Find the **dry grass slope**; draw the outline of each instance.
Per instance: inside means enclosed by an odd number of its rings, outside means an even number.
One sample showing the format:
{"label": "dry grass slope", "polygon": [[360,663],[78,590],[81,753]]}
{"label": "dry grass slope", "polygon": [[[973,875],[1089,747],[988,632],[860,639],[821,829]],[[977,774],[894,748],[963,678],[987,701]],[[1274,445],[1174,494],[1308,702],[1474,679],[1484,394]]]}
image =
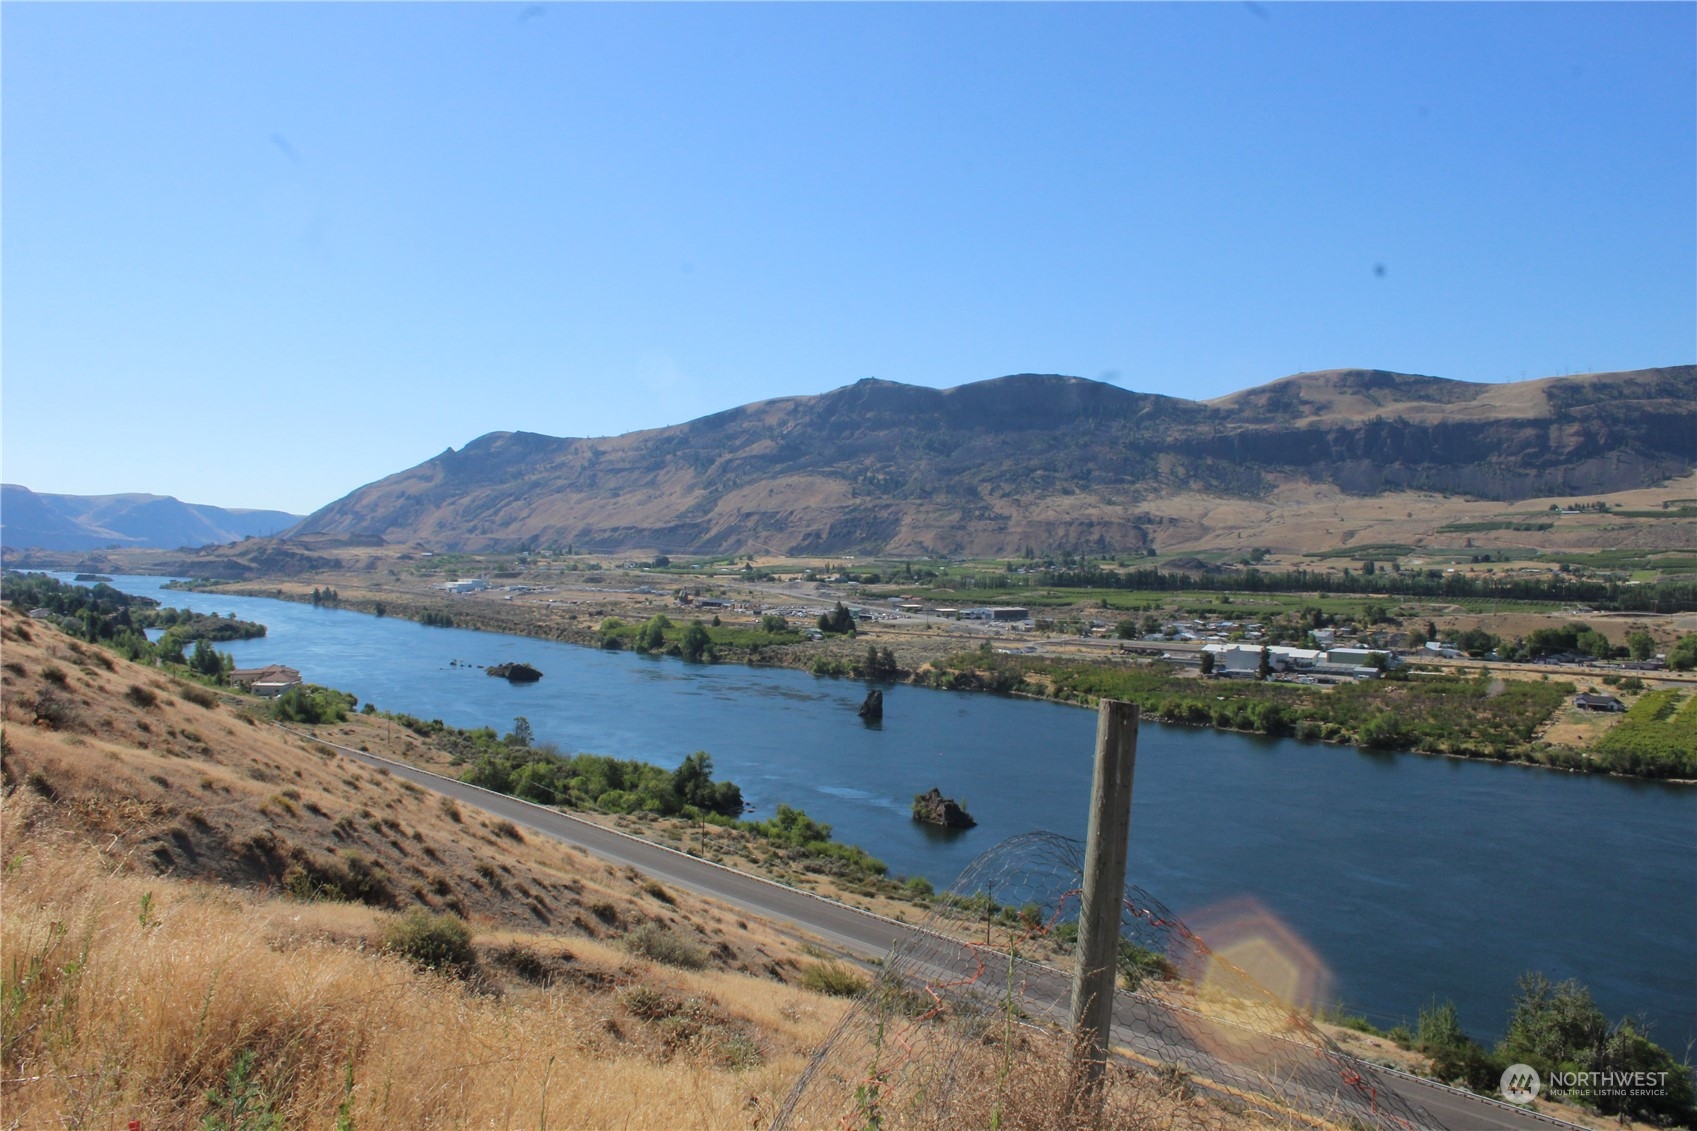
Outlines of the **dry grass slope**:
{"label": "dry grass slope", "polygon": [[[277,1114],[284,1126],[478,1126],[745,1126],[771,1109],[843,1005],[782,982],[800,968],[789,939],[679,892],[654,896],[651,881],[551,844],[526,843],[476,809],[453,807],[384,775],[360,772],[244,717],[245,706],[126,663],[4,611],[4,962],[0,1100],[6,1126],[189,1126],[240,1108]],[[385,947],[403,908],[436,912],[451,907],[470,918],[475,964],[464,978],[421,970]],[[702,969],[686,970],[640,954],[692,954]],[[322,898],[331,883],[364,901]]]}
{"label": "dry grass slope", "polygon": [[[339,1116],[359,1127],[565,1126],[598,1127],[741,1126],[776,1102],[837,1009],[833,1003],[771,982],[727,973],[680,974],[632,959],[611,945],[498,935],[481,940],[481,959],[495,974],[480,984],[424,972],[373,945],[381,925],[378,913],[345,904],[298,904],[149,875],[55,827],[54,806],[25,787],[5,800],[6,878],[3,1090],[6,1126],[108,1126],[139,1118],[145,1127],[177,1127],[226,1114],[238,1100],[256,1113],[275,1112],[283,1126],[334,1126]],[[499,981],[503,967],[542,979],[534,986]]]}

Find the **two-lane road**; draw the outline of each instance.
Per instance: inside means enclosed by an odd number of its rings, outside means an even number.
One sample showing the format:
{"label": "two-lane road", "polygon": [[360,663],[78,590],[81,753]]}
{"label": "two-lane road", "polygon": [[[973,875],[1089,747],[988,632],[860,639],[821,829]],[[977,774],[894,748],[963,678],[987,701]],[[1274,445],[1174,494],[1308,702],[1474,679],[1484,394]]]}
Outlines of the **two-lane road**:
{"label": "two-lane road", "polygon": [[[575,817],[560,811],[474,786],[404,763],[328,743],[344,755],[363,762],[615,863],[629,866],[675,886],[730,905],[750,915],[794,926],[863,959],[881,959],[896,947],[938,941],[905,924],[719,865]],[[1401,1095],[1434,1117],[1434,1123],[1457,1131],[1529,1131],[1574,1125],[1413,1077],[1389,1074],[1365,1062],[1352,1062],[1373,1087]],[[1164,1050],[1160,1033],[1181,1030],[1165,1007],[1141,997],[1114,1041],[1159,1059]],[[1195,1059],[1196,1049],[1188,1048],[1170,1060]],[[1159,1010],[1160,1017],[1143,1017],[1138,1011]],[[293,732],[323,742],[308,732]]]}

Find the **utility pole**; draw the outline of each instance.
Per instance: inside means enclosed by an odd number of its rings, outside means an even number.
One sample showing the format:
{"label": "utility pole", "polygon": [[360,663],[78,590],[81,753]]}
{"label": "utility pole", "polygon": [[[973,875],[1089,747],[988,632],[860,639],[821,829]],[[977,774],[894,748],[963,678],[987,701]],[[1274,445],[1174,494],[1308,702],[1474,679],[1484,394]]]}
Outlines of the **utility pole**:
{"label": "utility pole", "polygon": [[1076,1052],[1075,1085],[1078,1098],[1088,1103],[1099,1088],[1107,1060],[1114,999],[1139,715],[1138,704],[1105,699],[1100,701],[1094,769],[1071,1007]]}

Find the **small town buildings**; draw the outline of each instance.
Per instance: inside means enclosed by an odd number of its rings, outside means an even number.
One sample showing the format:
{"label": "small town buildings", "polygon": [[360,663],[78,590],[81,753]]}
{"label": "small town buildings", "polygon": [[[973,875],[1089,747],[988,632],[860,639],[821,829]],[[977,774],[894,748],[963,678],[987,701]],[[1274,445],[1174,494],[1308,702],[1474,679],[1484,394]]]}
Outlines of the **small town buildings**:
{"label": "small town buildings", "polygon": [[[1205,645],[1203,650],[1215,654],[1215,674],[1230,676],[1239,675],[1255,675],[1259,670],[1263,650],[1257,646],[1229,645]],[[1270,668],[1281,671],[1284,664],[1284,657],[1275,657],[1269,648],[1268,659]]]}
{"label": "small town buildings", "polygon": [[1235,643],[1210,643],[1202,646],[1202,650],[1215,656],[1215,673],[1230,676],[1255,675],[1259,671],[1264,649],[1269,671],[1274,672],[1300,671],[1363,678],[1376,678],[1382,673],[1371,661],[1373,654],[1386,655],[1381,650],[1338,648],[1324,651],[1280,645],[1262,647],[1258,645]]}
{"label": "small town buildings", "polygon": [[1031,616],[1028,608],[999,606],[971,608],[961,610],[960,619],[967,620],[978,620],[998,622],[1011,622],[1029,620]]}
{"label": "small town buildings", "polygon": [[1582,693],[1574,697],[1573,703],[1574,707],[1583,710],[1617,712],[1626,710],[1624,703],[1616,697],[1612,695],[1593,693]]}
{"label": "small town buildings", "polygon": [[445,591],[454,594],[464,594],[483,591],[489,589],[489,584],[485,579],[477,578],[461,579],[444,583],[439,587]]}

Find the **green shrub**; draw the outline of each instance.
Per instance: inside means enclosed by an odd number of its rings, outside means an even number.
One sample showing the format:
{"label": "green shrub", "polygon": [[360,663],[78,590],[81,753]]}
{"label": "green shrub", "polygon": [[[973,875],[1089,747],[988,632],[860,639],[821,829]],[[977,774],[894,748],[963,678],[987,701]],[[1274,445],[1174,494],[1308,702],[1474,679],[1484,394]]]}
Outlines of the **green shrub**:
{"label": "green shrub", "polygon": [[1162,954],[1139,946],[1123,938],[1119,944],[1118,969],[1122,986],[1127,990],[1136,991],[1147,979],[1171,980],[1177,977],[1176,967]]}
{"label": "green shrub", "polygon": [[471,945],[471,932],[465,921],[451,914],[434,914],[415,908],[400,918],[391,922],[384,932],[383,948],[408,959],[417,967],[465,977],[476,967],[476,954]]}
{"label": "green shrub", "polygon": [[150,708],[156,705],[158,701],[158,697],[152,690],[136,684],[129,684],[125,694],[127,699],[136,706],[142,708]]}
{"label": "green shrub", "polygon": [[867,980],[851,968],[835,961],[808,963],[802,968],[798,983],[805,989],[830,996],[847,997],[857,997],[867,989]]}
{"label": "green shrub", "polygon": [[641,984],[635,984],[621,991],[618,995],[619,1002],[630,1015],[644,1021],[658,1021],[675,1015],[683,1008],[684,1002],[675,995]]}
{"label": "green shrub", "polygon": [[274,701],[271,707],[271,715],[279,721],[310,725],[317,725],[343,722],[357,703],[357,698],[351,694],[316,685],[298,685],[288,689]]}
{"label": "green shrub", "polygon": [[348,851],[339,857],[321,858],[303,852],[298,854],[282,875],[282,886],[291,897],[304,901],[358,902],[375,907],[393,906],[394,896],[390,876],[382,866],[358,852]]}

